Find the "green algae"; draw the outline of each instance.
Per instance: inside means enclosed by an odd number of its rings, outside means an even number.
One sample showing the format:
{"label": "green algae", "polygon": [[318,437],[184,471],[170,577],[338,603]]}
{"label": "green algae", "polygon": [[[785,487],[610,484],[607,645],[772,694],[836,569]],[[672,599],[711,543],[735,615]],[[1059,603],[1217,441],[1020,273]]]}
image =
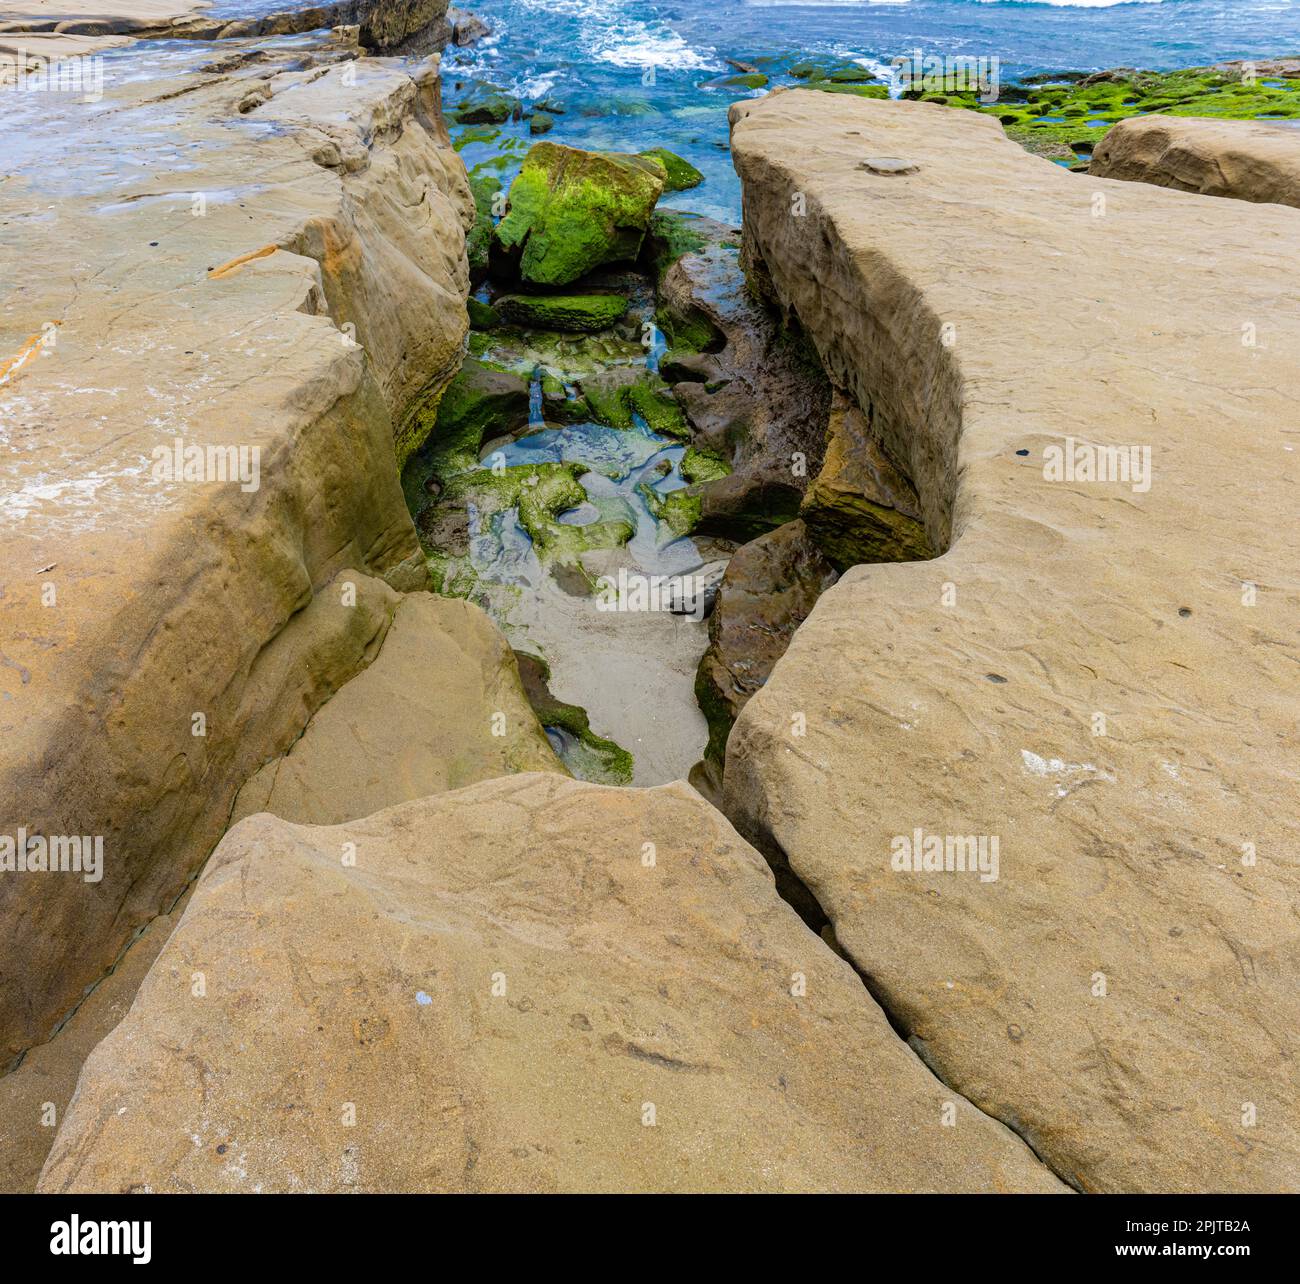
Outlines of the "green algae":
{"label": "green algae", "polygon": [[720,454],[693,446],[689,446],[680,462],[679,469],[681,476],[689,483],[714,481],[730,474],[732,470],[727,462]]}
{"label": "green algae", "polygon": [[666,178],[663,189],[668,192],[682,191],[696,187],[704,181],[703,173],[683,158],[663,147],[656,147],[642,151],[639,155],[655,162],[664,170]]}
{"label": "green algae", "polygon": [[702,502],[700,496],[689,489],[674,490],[663,496],[648,483],[643,482],[637,488],[637,492],[643,499],[652,515],[676,537],[688,535],[698,526],[702,513]]}
{"label": "green algae", "polygon": [[508,212],[495,229],[495,242],[512,262],[516,259],[519,277],[534,284],[557,286],[568,284],[603,264],[634,261],[665,181],[663,166],[642,157],[583,151],[544,141],[531,147],[510,189]]}
{"label": "green algae", "polygon": [[997,116],[1010,137],[1037,154],[1064,156],[1089,154],[1114,123],[1136,116],[1155,114],[1249,120],[1262,116],[1300,120],[1300,78],[1268,78],[1279,83],[1245,79],[1236,70],[1196,68],[1170,72],[1115,71],[1102,78],[1068,79],[1063,83],[1043,82],[1040,77],[1021,85],[1002,86],[998,103],[981,105],[974,94],[905,94]]}
{"label": "green algae", "polygon": [[709,245],[708,238],[694,225],[699,221],[693,216],[674,210],[657,210],[652,216],[645,240],[643,259],[656,280],[660,281],[671,266],[685,254],[702,252]]}
{"label": "green algae", "polygon": [[690,440],[690,426],[669,388],[659,375],[648,371],[637,373],[630,370],[614,370],[582,382],[582,390],[595,420],[615,429],[628,430],[634,426],[636,414],[640,416],[651,431],[661,435],[681,440]]}
{"label": "green algae", "polygon": [[507,424],[520,425],[526,422],[528,413],[528,386],[522,379],[487,362],[467,358],[440,398],[431,431],[426,431],[434,474],[441,477],[478,466],[478,453],[485,436]]}
{"label": "green algae", "polygon": [[592,732],[586,709],[557,699],[549,690],[550,670],[545,660],[528,652],[516,651],[524,692],[543,727],[564,733],[564,762],[576,777],[594,783],[626,786],[631,783],[634,766],[633,756],[615,742]]}
{"label": "green algae", "polygon": [[482,331],[497,329],[501,324],[502,318],[495,308],[471,296],[467,301],[467,310],[471,329]]}
{"label": "green algae", "polygon": [[609,328],[626,314],[628,302],[625,296],[610,294],[570,295],[544,295],[536,296],[511,294],[499,297],[494,305],[508,321],[519,326],[571,332],[593,332]]}
{"label": "green algae", "polygon": [[632,523],[625,519],[603,520],[582,527],[558,522],[559,514],[582,505],[588,497],[577,479],[590,470],[583,462],[546,463],[475,469],[450,478],[442,503],[460,507],[473,507],[482,522],[512,508],[517,509],[520,526],[527,532],[540,559],[576,566],[582,554],[593,550],[613,548],[627,543],[636,532]]}

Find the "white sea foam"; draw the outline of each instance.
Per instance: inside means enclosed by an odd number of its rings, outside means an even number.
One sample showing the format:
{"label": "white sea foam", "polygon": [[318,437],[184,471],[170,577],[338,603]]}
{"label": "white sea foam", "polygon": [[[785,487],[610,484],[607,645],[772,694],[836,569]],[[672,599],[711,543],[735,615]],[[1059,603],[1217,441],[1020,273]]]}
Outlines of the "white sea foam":
{"label": "white sea foam", "polygon": [[713,49],[695,49],[661,20],[636,16],[645,12],[645,6],[633,0],[518,0],[522,6],[538,12],[581,19],[580,42],[582,53],[596,61],[623,68],[643,68],[652,66],[658,71],[715,71],[724,68]]}

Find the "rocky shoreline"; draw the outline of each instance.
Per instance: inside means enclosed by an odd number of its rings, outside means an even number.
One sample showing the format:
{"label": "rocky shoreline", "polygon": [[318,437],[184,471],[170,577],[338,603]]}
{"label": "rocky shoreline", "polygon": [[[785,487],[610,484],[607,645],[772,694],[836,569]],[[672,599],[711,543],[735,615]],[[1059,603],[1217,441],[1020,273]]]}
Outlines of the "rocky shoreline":
{"label": "rocky shoreline", "polygon": [[[626,153],[579,150],[547,139],[566,104],[451,79],[435,49],[482,34],[439,0],[407,5],[349,3],[237,21],[184,13],[9,27],[21,35],[194,40],[145,79],[108,84],[101,111],[53,121],[62,152],[17,150],[0,189],[16,259],[68,268],[25,278],[2,312],[0,791],[26,833],[103,836],[103,878],[0,874],[0,909],[19,968],[0,977],[0,1183],[43,1191],[638,1190],[1261,1190],[1294,1188],[1300,1144],[1285,1088],[1296,1017],[1295,828],[1276,756],[1294,729],[1289,434],[1297,327],[1283,300],[1295,246],[1295,152],[1279,130],[1182,116],[1258,114],[1294,92],[1226,70],[1059,78],[1016,88],[995,110],[957,95],[907,94],[815,58],[735,68],[731,148],[746,194],[743,231],[662,206],[701,174],[666,146]],[[1147,443],[1149,488],[1053,483],[1041,462],[1055,439]],[[896,863],[896,839],[929,830],[1001,839],[992,878]],[[159,441],[212,461],[255,446],[258,478],[159,476]],[[619,576],[677,580],[665,609],[604,613],[595,603]],[[492,130],[528,121],[527,144]]]}

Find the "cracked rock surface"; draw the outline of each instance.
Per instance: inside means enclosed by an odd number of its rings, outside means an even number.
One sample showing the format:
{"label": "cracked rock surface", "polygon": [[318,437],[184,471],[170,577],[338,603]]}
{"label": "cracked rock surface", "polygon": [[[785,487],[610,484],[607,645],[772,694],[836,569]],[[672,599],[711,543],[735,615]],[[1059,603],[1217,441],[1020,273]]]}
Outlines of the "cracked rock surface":
{"label": "cracked rock surface", "polygon": [[[932,105],[858,101],[801,90],[733,106],[733,152],[744,184],[746,245],[815,343],[832,382],[850,392],[917,485],[934,560],[854,567],[824,594],[763,687],[743,709],[729,739],[722,805],[744,835],[798,873],[832,921],[835,936],[901,1029],[945,1081],[1021,1133],[1063,1179],[1084,1190],[1295,1190],[1300,1184],[1295,1033],[1300,1027],[1300,824],[1297,820],[1297,437],[1300,325],[1290,286],[1300,233],[1295,211],[1069,174],[1008,142],[994,121]],[[1046,452],[1066,440],[1150,448],[1150,486],[1065,477]],[[906,866],[916,832],[1000,839],[999,876]],[[919,172],[876,178],[858,167],[870,154],[910,158]],[[791,217],[792,192],[802,192],[807,216]],[[1243,344],[1243,324],[1258,326],[1259,342]]]}
{"label": "cracked rock surface", "polygon": [[[545,772],[489,781],[334,827],[299,826],[259,814],[228,832],[127,1017],[91,1056],[39,1184],[42,1191],[311,1191],[1062,1190],[1021,1140],[941,1085],[895,1034],[854,973],[777,897],[768,867],[719,814],[682,783],[643,790],[599,787]],[[206,998],[190,996],[194,969],[206,974]],[[340,863],[340,844],[355,843],[355,866]]]}

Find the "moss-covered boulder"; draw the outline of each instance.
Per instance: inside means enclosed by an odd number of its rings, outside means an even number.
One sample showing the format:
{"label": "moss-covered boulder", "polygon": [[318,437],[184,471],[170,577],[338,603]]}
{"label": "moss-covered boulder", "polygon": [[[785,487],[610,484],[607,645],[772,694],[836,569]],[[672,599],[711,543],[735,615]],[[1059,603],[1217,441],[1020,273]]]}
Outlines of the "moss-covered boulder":
{"label": "moss-covered boulder", "polygon": [[454,111],[454,119],[461,124],[501,124],[512,119],[517,119],[522,113],[522,106],[518,99],[500,90],[488,89],[461,102]]}
{"label": "moss-covered boulder", "polygon": [[663,167],[666,174],[665,191],[680,191],[696,187],[704,181],[703,173],[683,158],[663,147],[657,147],[638,153],[643,157],[654,161]]}
{"label": "moss-covered boulder", "polygon": [[497,328],[501,324],[502,318],[495,308],[471,296],[467,301],[467,310],[471,329],[479,331],[489,331]]}
{"label": "moss-covered boulder", "polygon": [[667,384],[658,374],[636,367],[616,367],[582,380],[582,390],[594,419],[611,427],[626,430],[634,426],[636,416],[640,416],[651,431],[681,440],[689,440],[691,433],[690,426]]}
{"label": "moss-covered boulder", "polygon": [[495,243],[502,255],[524,281],[550,286],[567,285],[603,264],[635,261],[656,203],[666,184],[664,166],[641,157],[585,151],[544,141],[533,145],[510,189],[508,212],[495,229]]}
{"label": "moss-covered boulder", "polygon": [[627,312],[627,300],[624,296],[607,294],[573,295],[528,295],[512,294],[498,297],[495,307],[507,321],[519,326],[570,332],[594,332],[610,327]]}
{"label": "moss-covered boulder", "polygon": [[529,121],[529,133],[535,136],[545,135],[554,127],[554,118],[549,112],[534,112]]}
{"label": "moss-covered boulder", "polygon": [[721,87],[732,88],[759,89],[766,87],[769,82],[768,76],[760,72],[736,74],[717,82]]}
{"label": "moss-covered boulder", "polygon": [[478,453],[485,438],[509,431],[527,422],[529,407],[529,386],[524,379],[467,357],[458,373],[444,392],[437,409],[436,419],[427,447],[441,462],[440,473],[478,465]]}
{"label": "moss-covered boulder", "polygon": [[466,238],[466,249],[472,282],[480,282],[488,273],[494,226],[492,208],[494,200],[501,187],[500,177],[493,170],[477,167],[468,175],[470,188],[475,202],[475,221]]}

